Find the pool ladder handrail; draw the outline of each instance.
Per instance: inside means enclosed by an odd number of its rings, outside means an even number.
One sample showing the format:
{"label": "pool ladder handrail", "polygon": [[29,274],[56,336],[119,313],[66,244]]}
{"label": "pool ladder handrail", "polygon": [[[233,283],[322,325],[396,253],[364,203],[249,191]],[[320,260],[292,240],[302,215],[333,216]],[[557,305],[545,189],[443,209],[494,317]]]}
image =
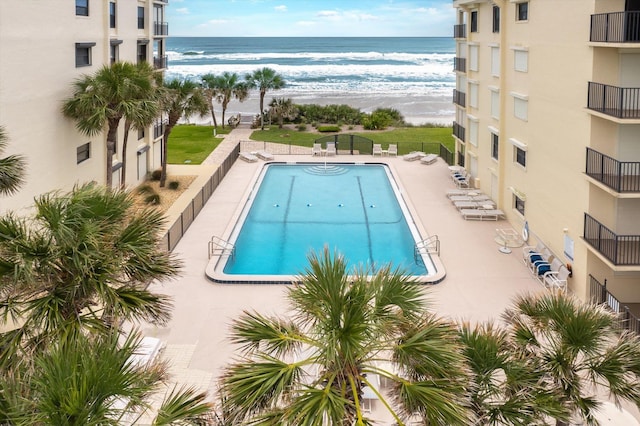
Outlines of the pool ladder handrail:
{"label": "pool ladder handrail", "polygon": [[440,255],[440,243],[439,239],[437,235],[433,235],[428,238],[418,242],[415,245],[415,255],[416,261],[419,256],[423,255],[434,254]]}
{"label": "pool ladder handrail", "polygon": [[208,243],[208,256],[210,260],[214,256],[226,256],[230,255],[233,259],[235,254],[235,246],[231,243],[221,238],[213,235]]}

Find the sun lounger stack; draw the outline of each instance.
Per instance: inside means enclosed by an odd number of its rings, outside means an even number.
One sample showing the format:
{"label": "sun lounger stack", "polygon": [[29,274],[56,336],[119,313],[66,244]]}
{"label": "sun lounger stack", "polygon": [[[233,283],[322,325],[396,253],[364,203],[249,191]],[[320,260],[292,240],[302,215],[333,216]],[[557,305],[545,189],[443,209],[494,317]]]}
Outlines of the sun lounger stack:
{"label": "sun lounger stack", "polygon": [[492,220],[496,221],[500,219],[504,219],[505,216],[503,211],[498,209],[488,209],[478,208],[464,209],[459,209],[461,214],[465,220]]}
{"label": "sun lounger stack", "polygon": [[423,152],[414,151],[410,153],[403,156],[403,159],[406,161],[415,161],[421,159],[421,158],[426,156],[427,155]]}
{"label": "sun lounger stack", "polygon": [[466,209],[493,210],[497,207],[492,200],[482,200],[480,201],[454,201],[453,203],[455,207],[459,210]]}
{"label": "sun lounger stack", "polygon": [[268,152],[268,151],[260,150],[262,151],[257,151],[255,154],[257,157],[265,161],[270,161],[274,160],[274,155]]}
{"label": "sun lounger stack", "polygon": [[434,163],[437,161],[438,157],[438,155],[434,154],[429,154],[427,155],[426,155],[421,158],[420,159],[421,164],[429,165]]}
{"label": "sun lounger stack", "polygon": [[240,152],[239,155],[239,157],[243,160],[247,162],[256,162],[259,160],[257,156],[249,152]]}

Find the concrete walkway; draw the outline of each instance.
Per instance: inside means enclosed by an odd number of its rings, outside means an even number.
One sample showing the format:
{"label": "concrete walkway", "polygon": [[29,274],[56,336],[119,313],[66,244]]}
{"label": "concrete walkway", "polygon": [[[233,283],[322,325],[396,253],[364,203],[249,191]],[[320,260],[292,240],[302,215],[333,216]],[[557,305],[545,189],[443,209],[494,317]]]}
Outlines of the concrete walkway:
{"label": "concrete walkway", "polygon": [[[204,273],[208,261],[207,244],[212,235],[223,236],[233,224],[230,220],[238,214],[248,187],[264,163],[249,163],[237,161],[173,251],[184,261],[183,275],[173,282],[151,285],[150,290],[171,296],[174,302],[173,318],[165,328],[142,326],[143,334],[161,338],[167,345],[167,356],[171,362],[183,348],[188,354],[188,360],[181,358],[174,372],[179,382],[197,385],[216,395],[216,379],[226,364],[236,356],[227,340],[229,323],[244,311],[257,311],[263,314],[286,315],[285,285],[226,285],[216,284],[206,279]],[[521,248],[514,248],[511,254],[502,254],[495,240],[496,228],[511,228],[506,221],[493,222],[465,221],[445,195],[446,190],[454,188],[447,165],[440,158],[435,164],[426,165],[397,158],[338,155],[335,161],[375,161],[389,164],[420,227],[429,235],[438,235],[441,242],[441,259],[446,269],[446,278],[439,284],[426,288],[426,297],[432,310],[445,317],[476,322],[496,320],[517,294],[545,291],[523,263]],[[202,166],[171,167],[176,172],[188,167],[188,171],[205,174],[222,161],[239,140],[248,140],[252,130],[238,127],[230,133]],[[276,161],[325,161],[308,155],[276,155]],[[381,424],[392,424],[386,415],[380,414]]]}

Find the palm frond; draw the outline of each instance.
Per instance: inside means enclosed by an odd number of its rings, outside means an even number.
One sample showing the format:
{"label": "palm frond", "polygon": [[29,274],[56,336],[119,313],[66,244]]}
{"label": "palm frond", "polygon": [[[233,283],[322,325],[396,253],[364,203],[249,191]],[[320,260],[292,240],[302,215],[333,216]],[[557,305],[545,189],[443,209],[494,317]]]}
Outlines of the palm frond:
{"label": "palm frond", "polygon": [[206,393],[199,392],[194,388],[174,388],[163,402],[153,422],[153,426],[185,425],[202,426],[211,424],[213,418],[212,414],[213,408],[206,400]]}

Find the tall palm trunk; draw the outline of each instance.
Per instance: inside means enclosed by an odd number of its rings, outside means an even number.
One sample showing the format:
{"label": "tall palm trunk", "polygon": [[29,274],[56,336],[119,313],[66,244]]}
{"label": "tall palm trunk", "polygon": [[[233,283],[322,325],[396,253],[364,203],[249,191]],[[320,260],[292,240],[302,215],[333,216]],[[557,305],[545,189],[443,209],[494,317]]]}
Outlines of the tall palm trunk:
{"label": "tall palm trunk", "polygon": [[123,143],[122,146],[122,153],[121,160],[122,164],[121,179],[121,183],[120,187],[124,190],[126,183],[127,156],[127,146],[129,133],[131,128],[132,124],[130,120],[126,120],[125,122]]}
{"label": "tall palm trunk", "polygon": [[120,121],[120,117],[115,118],[110,118],[108,123],[108,130],[106,144],[107,151],[106,154],[106,184],[107,188],[112,188],[112,182],[113,156],[115,153],[116,144],[117,140],[117,135],[118,125]]}
{"label": "tall palm trunk", "polygon": [[228,101],[223,101],[222,106],[222,127],[224,130],[225,126],[225,113],[228,105]]}
{"label": "tall palm trunk", "polygon": [[261,126],[261,130],[264,130],[264,99],[266,92],[266,90],[262,89],[260,91],[260,106]]}
{"label": "tall palm trunk", "polygon": [[164,187],[166,182],[167,174],[166,170],[167,168],[168,141],[170,133],[179,120],[181,115],[176,113],[177,114],[171,114],[171,112],[168,116],[168,122],[165,131],[163,139],[162,154],[161,162],[162,166],[160,182],[159,186]]}
{"label": "tall palm trunk", "polygon": [[215,111],[213,106],[213,102],[212,99],[209,103],[210,107],[210,112],[212,117],[212,121],[215,129],[216,127],[217,129],[217,120],[215,115]]}

